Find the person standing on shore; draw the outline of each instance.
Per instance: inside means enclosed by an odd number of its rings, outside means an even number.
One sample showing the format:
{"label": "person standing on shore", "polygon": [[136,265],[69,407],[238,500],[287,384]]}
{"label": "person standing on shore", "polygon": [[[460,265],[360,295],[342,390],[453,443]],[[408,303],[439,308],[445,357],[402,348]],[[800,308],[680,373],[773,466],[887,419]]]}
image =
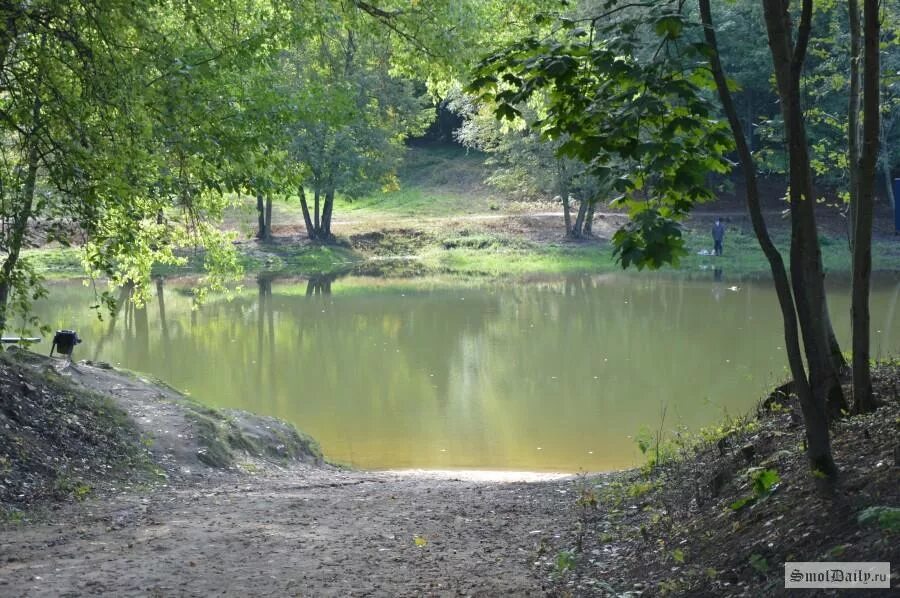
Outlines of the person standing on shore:
{"label": "person standing on shore", "polygon": [[717,218],[712,228],[712,235],[714,243],[714,254],[717,256],[722,256],[723,252],[723,245],[725,233],[725,227],[720,218]]}

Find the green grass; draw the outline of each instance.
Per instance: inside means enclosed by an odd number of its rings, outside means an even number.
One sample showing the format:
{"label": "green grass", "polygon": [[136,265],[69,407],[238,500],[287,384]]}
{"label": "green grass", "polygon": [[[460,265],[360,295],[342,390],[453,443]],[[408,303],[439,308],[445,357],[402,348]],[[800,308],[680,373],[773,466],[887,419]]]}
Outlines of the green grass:
{"label": "green grass", "polygon": [[459,146],[409,147],[403,166],[397,173],[400,184],[399,190],[388,192],[380,192],[353,201],[338,197],[335,208],[336,214],[367,214],[372,213],[402,216],[443,217],[464,214],[484,213],[490,211],[494,201],[489,190],[483,183],[488,174],[484,164],[485,156],[478,152],[467,151]]}
{"label": "green grass", "polygon": [[[610,245],[586,244],[537,244],[515,236],[489,231],[472,230],[444,235],[391,231],[364,248],[357,250],[344,246],[298,245],[282,244],[242,245],[240,261],[247,275],[262,273],[280,277],[343,274],[355,271],[377,275],[399,277],[442,274],[456,276],[499,277],[586,272],[618,271]],[[708,250],[711,244],[705,233],[688,229],[685,235],[687,254],[675,268],[663,269],[674,273],[711,275],[717,267],[730,277],[768,277],[769,266],[754,236],[737,230],[728,231],[723,256],[698,255],[701,250]],[[27,255],[39,272],[52,279],[83,277],[78,250],[71,249],[28,250]],[[849,272],[850,256],[843,239],[824,236],[821,240],[823,260],[826,270],[833,273]],[[896,270],[900,259],[900,246],[890,239],[879,239],[873,243],[874,270]],[[157,266],[153,275],[176,277],[201,274],[203,270],[202,253],[191,253],[185,266]],[[774,236],[786,259],[788,241],[786,233],[780,232]],[[394,255],[404,259],[391,260]]]}
{"label": "green grass", "polygon": [[22,251],[22,257],[30,262],[37,272],[50,279],[61,279],[85,276],[81,260],[81,250],[76,248],[50,248],[48,249],[31,249]]}
{"label": "green grass", "polygon": [[[701,271],[719,268],[729,275],[741,275],[746,276],[763,275],[768,276],[770,272],[769,264],[752,232],[729,228],[725,239],[723,256],[699,255],[700,250],[712,250],[712,241],[707,231],[687,228],[685,238],[688,255],[681,259],[678,270],[687,271]],[[824,235],[819,238],[825,270],[831,272],[850,272],[851,256],[845,239],[834,235]],[[890,239],[877,239],[872,242],[873,271],[896,271],[900,262],[900,243]],[[787,267],[789,256],[789,231],[779,230],[772,233],[773,239],[781,252]]]}
{"label": "green grass", "polygon": [[[544,273],[601,272],[618,270],[609,245],[593,243],[533,242],[512,232],[505,233],[473,219],[470,230],[459,230],[453,217],[490,213],[496,202],[483,182],[488,173],[482,154],[451,146],[434,145],[410,147],[404,164],[399,170],[400,190],[384,193],[380,192],[352,201],[338,197],[334,217],[346,223],[336,226],[335,233],[350,235],[356,249],[347,246],[293,245],[285,242],[239,245],[240,262],[247,274],[262,273],[285,277],[343,273],[352,272],[397,277],[442,274],[483,277],[517,276]],[[677,267],[664,269],[683,275],[711,276],[716,268],[730,277],[769,277],[769,265],[748,225],[729,225],[722,258],[698,253],[712,248],[708,227],[698,224],[685,227],[686,254]],[[39,271],[49,278],[83,277],[79,249],[49,249],[24,252]],[[820,238],[825,269],[831,272],[850,272],[850,257],[845,239],[835,234]],[[897,271],[900,260],[900,244],[889,237],[873,242],[873,269]],[[198,252],[185,252],[186,266],[157,266],[153,275],[170,276],[192,276],[203,272],[203,254]],[[274,203],[274,227],[289,225],[302,228],[302,218],[296,197]],[[227,224],[251,236],[255,225],[255,200],[248,200],[229,215]],[[785,222],[772,222],[773,235],[787,262],[788,228]]]}
{"label": "green grass", "polygon": [[[498,202],[483,182],[488,175],[483,154],[455,146],[434,145],[423,147],[409,147],[403,164],[397,173],[400,189],[389,191],[376,191],[364,197],[353,199],[338,194],[335,201],[334,218],[338,220],[359,218],[366,219],[409,217],[443,217],[465,214],[489,213]],[[302,226],[303,220],[298,198],[292,195],[273,202],[273,227],[289,224]],[[256,225],[255,198],[243,198],[240,207],[229,212],[229,220],[246,235],[252,235]],[[307,197],[311,205],[313,198]]]}
{"label": "green grass", "polygon": [[461,275],[499,277],[506,276],[520,276],[532,274],[563,274],[567,273],[609,271],[620,268],[613,262],[610,251],[594,246],[579,248],[565,248],[557,247],[504,249],[484,251],[466,248],[443,250],[435,250],[426,254],[423,259],[437,271]]}

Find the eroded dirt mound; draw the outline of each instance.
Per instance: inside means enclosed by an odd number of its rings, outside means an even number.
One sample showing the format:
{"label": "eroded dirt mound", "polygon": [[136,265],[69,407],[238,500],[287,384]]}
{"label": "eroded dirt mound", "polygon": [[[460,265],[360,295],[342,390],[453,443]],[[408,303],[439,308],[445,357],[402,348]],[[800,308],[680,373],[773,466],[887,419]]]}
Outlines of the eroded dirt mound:
{"label": "eroded dirt mound", "polygon": [[16,518],[22,509],[43,501],[84,497],[96,487],[109,487],[125,480],[136,481],[147,475],[149,459],[138,429],[123,410],[107,397],[75,389],[54,371],[52,366],[42,360],[32,363],[21,357],[22,352],[0,352],[0,517]]}
{"label": "eroded dirt mound", "polygon": [[107,364],[84,362],[64,368],[61,361],[14,348],[0,355],[0,504],[6,519],[20,517],[24,511],[61,498],[83,499],[94,490],[129,488],[135,484],[166,483],[245,471],[255,471],[300,464],[319,467],[324,463],[318,443],[286,422],[237,410],[215,410],[193,401],[169,386],[132,373],[111,369]]}

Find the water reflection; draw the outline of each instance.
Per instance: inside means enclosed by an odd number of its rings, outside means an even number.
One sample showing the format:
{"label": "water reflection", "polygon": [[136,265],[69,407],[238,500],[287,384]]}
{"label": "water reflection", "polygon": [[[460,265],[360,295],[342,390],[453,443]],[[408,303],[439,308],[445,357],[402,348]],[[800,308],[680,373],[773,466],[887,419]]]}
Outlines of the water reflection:
{"label": "water reflection", "polygon": [[[58,327],[76,327],[96,358],[151,373],[215,406],[244,408],[288,419],[320,439],[328,457],[366,467],[467,467],[578,470],[608,469],[632,464],[639,455],[628,436],[656,423],[662,405],[668,406],[668,422],[696,427],[751,408],[768,386],[784,374],[779,312],[769,284],[749,281],[733,287],[722,281],[605,275],[577,276],[525,284],[499,284],[473,288],[377,279],[316,279],[297,283],[261,277],[231,301],[213,301],[193,311],[188,288],[156,282],[155,300],[140,309],[122,300],[116,316],[99,323],[88,309],[91,294],[79,285],[55,285],[40,314]],[[873,322],[884,323],[873,336],[875,356],[897,352],[897,309],[900,282],[876,282],[872,300]],[[832,305],[837,331],[847,342],[847,289],[833,288]]]}

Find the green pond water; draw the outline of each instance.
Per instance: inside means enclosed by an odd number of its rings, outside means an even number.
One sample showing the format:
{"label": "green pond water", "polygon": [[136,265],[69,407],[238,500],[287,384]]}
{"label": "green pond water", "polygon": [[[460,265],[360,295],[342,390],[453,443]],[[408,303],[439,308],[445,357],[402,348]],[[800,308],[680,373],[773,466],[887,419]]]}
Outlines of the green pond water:
{"label": "green pond water", "polygon": [[[770,283],[693,280],[657,276],[603,275],[468,287],[438,282],[347,278],[319,284],[304,281],[248,283],[231,301],[214,300],[193,311],[188,288],[168,283],[143,309],[123,308],[116,318],[97,319],[92,291],[79,283],[54,284],[38,312],[54,328],[75,328],[85,340],[76,350],[76,359],[94,359],[153,374],[210,406],[244,409],[284,418],[320,440],[327,458],[363,468],[466,468],[518,470],[597,471],[631,466],[642,459],[633,438],[643,426],[656,429],[664,405],[667,429],[682,424],[694,429],[752,409],[767,390],[786,376],[779,312]],[[900,278],[878,279],[872,293],[873,357],[900,355]],[[836,282],[829,291],[837,334],[846,345],[849,337],[847,286]]]}

